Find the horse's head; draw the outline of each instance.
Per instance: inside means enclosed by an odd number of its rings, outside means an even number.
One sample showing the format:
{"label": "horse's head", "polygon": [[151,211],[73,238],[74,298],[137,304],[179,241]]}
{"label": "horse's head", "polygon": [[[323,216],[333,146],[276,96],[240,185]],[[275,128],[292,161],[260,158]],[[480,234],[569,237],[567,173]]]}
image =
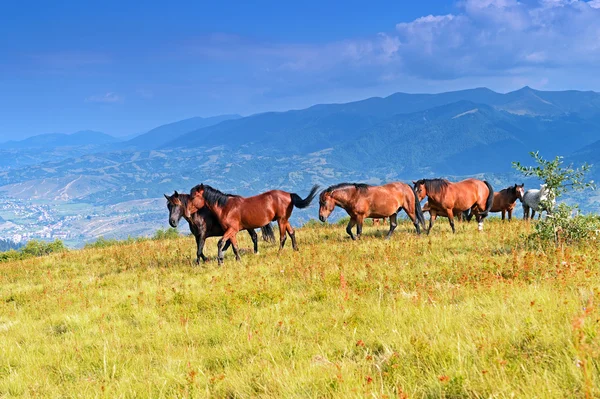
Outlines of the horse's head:
{"label": "horse's head", "polygon": [[196,186],[192,189],[190,193],[190,197],[185,211],[187,217],[189,217],[200,209],[204,207],[206,203],[204,197],[204,186],[205,185],[201,184]]}
{"label": "horse's head", "polygon": [[524,190],[524,183],[520,184],[522,185],[515,184],[514,189],[516,193],[518,199],[522,199],[525,191]]}
{"label": "horse's head", "polygon": [[332,193],[326,190],[321,193],[319,199],[319,221],[325,222],[335,207],[335,201],[333,197],[332,198]]}
{"label": "horse's head", "polygon": [[427,195],[427,191],[425,183],[426,182],[422,179],[417,181],[413,181],[413,188],[415,191],[419,199],[419,201],[423,200]]}
{"label": "horse's head", "polygon": [[180,219],[184,216],[185,210],[177,191],[175,191],[173,195],[169,196],[165,194],[164,195],[167,200],[167,206],[169,210],[169,223],[171,227],[176,228]]}

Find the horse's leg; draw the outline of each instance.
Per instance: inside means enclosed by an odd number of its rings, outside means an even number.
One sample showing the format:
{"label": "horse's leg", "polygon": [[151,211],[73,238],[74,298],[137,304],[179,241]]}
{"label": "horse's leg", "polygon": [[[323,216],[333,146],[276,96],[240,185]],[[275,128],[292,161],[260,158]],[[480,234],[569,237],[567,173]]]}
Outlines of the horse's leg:
{"label": "horse's leg", "polygon": [[[395,213],[389,217],[390,223],[390,229],[388,233],[385,238],[386,240],[390,239],[393,233],[397,226],[397,214]],[[417,228],[418,230],[418,225],[416,222],[415,225]]]}
{"label": "horse's leg", "polygon": [[527,206],[524,202],[523,204],[523,210],[524,220],[528,220],[529,218],[529,206]]}
{"label": "horse's leg", "polygon": [[513,209],[511,208],[509,209],[508,210],[508,220],[511,221],[512,219],[512,213]]}
{"label": "horse's leg", "polygon": [[197,253],[196,264],[200,264],[200,258],[204,262],[208,261],[206,257],[203,253],[203,249],[205,242],[205,238],[206,237],[197,235],[195,236],[197,247]]}
{"label": "horse's leg", "polygon": [[286,235],[286,226],[285,222],[281,219],[278,219],[277,221],[280,234],[280,246],[279,251],[281,251],[284,247],[287,236]]}
{"label": "horse's leg", "polygon": [[455,233],[455,229],[454,220],[453,209],[447,209],[446,211],[447,215],[453,234]]}
{"label": "horse's leg", "polygon": [[292,246],[294,251],[298,251],[299,250],[295,236],[295,232],[288,220],[286,224],[286,228],[287,232],[290,237],[292,242]]}
{"label": "horse's leg", "polygon": [[236,258],[236,261],[240,261],[241,260],[237,244],[237,239],[235,233],[231,236],[230,240],[233,251]]}
{"label": "horse's leg", "polygon": [[253,250],[254,254],[258,254],[258,238],[257,234],[254,229],[247,229],[253,243]]}
{"label": "horse's leg", "polygon": [[361,238],[363,225],[364,220],[364,216],[362,215],[357,215],[356,221],[357,227],[357,238],[359,239]]}
{"label": "horse's leg", "polygon": [[[235,244],[232,242],[230,243],[228,242],[236,233],[235,229],[230,228],[226,230],[224,234],[218,242],[218,253],[217,257],[219,266],[220,265],[222,265],[224,257],[223,251],[229,246],[229,244]],[[238,251],[237,250],[234,245],[234,252]]]}
{"label": "horse's leg", "polygon": [[352,229],[356,223],[356,218],[355,220],[352,216],[346,228],[347,235],[348,234],[349,234],[352,240],[356,240],[356,238],[353,233],[352,230]]}
{"label": "horse's leg", "polygon": [[429,235],[430,231],[432,228],[434,224],[437,217],[437,215],[436,211],[432,210],[430,210],[430,217],[429,226],[427,230],[427,234]]}
{"label": "horse's leg", "polygon": [[[417,220],[415,211],[409,212],[406,208],[402,208],[400,209],[404,209],[405,213],[408,215],[416,229],[418,235],[419,234],[421,233],[420,228],[420,226],[418,220]],[[394,229],[396,228],[397,222],[397,213],[393,215],[395,224]],[[390,216],[390,224],[392,220],[392,216]]]}
{"label": "horse's leg", "polygon": [[505,220],[505,216],[506,212],[505,210],[500,211],[502,212],[502,220],[504,221]]}
{"label": "horse's leg", "polygon": [[534,220],[534,217],[536,212],[534,208],[531,208],[531,219]]}

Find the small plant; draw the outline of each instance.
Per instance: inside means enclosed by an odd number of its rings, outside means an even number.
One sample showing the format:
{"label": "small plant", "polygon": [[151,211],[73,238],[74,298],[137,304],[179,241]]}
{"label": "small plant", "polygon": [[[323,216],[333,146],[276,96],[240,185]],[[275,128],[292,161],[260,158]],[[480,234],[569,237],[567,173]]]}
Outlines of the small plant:
{"label": "small plant", "polygon": [[31,240],[18,250],[12,250],[0,253],[0,262],[4,261],[17,260],[43,256],[58,252],[63,252],[67,250],[64,244],[61,240],[56,240],[52,242],[47,242],[35,240]]}
{"label": "small plant", "polygon": [[167,229],[159,229],[157,230],[152,238],[155,240],[170,239],[178,238],[179,237],[179,233],[177,229],[175,228],[169,228]]}
{"label": "small plant", "polygon": [[594,181],[586,182],[585,177],[591,168],[589,164],[585,163],[580,167],[576,168],[572,165],[564,166],[563,157],[558,156],[550,161],[545,159],[537,152],[530,153],[538,166],[525,166],[518,162],[513,162],[513,167],[528,177],[536,177],[544,182],[547,195],[541,200],[541,207],[546,210],[548,214],[547,218],[536,224],[534,232],[528,238],[534,241],[553,241],[556,245],[560,242],[574,242],[593,237],[600,226],[600,221],[598,217],[593,215],[580,215],[578,205],[570,206],[563,203],[556,205],[556,200],[569,191],[581,191],[588,188],[595,189]]}

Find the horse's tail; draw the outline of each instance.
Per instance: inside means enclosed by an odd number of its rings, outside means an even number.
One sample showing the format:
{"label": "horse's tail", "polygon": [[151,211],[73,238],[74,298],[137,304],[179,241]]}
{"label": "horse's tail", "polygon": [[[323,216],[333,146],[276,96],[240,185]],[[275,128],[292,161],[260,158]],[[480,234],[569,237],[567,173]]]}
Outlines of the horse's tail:
{"label": "horse's tail", "polygon": [[424,213],[423,213],[418,195],[415,189],[411,188],[413,192],[415,199],[415,216],[417,220],[417,223],[420,223],[425,230],[425,224],[425,220]]}
{"label": "horse's tail", "polygon": [[272,243],[275,242],[275,238],[273,230],[271,223],[268,223],[268,224],[262,227],[261,228],[262,237],[263,241]]}
{"label": "horse's tail", "polygon": [[487,198],[485,211],[480,214],[482,217],[486,217],[489,213],[491,209],[493,204],[494,192],[493,188],[491,185],[488,181],[484,181],[484,182],[487,187],[489,191],[488,198]]}
{"label": "horse's tail", "polygon": [[319,186],[318,185],[314,185],[311,190],[308,196],[304,199],[303,199],[295,193],[290,193],[291,197],[292,203],[296,208],[302,209],[308,207],[316,195],[319,188]]}
{"label": "horse's tail", "polygon": [[471,209],[469,209],[467,210],[462,212],[463,214],[463,218],[468,222],[470,222],[473,216]]}

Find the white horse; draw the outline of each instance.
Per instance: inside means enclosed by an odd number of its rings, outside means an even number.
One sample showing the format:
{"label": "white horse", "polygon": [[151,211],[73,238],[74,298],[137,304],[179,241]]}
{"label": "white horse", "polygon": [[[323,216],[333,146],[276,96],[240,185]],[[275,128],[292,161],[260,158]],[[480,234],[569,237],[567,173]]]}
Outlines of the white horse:
{"label": "white horse", "polygon": [[521,201],[523,206],[524,212],[524,218],[525,220],[529,219],[529,211],[531,208],[531,218],[533,219],[536,211],[539,212],[539,217],[541,217],[542,210],[551,213],[551,210],[546,209],[542,204],[542,202],[551,199],[553,208],[555,204],[555,200],[553,195],[551,191],[547,188],[545,184],[541,184],[539,189],[530,189],[525,192],[522,197]]}

